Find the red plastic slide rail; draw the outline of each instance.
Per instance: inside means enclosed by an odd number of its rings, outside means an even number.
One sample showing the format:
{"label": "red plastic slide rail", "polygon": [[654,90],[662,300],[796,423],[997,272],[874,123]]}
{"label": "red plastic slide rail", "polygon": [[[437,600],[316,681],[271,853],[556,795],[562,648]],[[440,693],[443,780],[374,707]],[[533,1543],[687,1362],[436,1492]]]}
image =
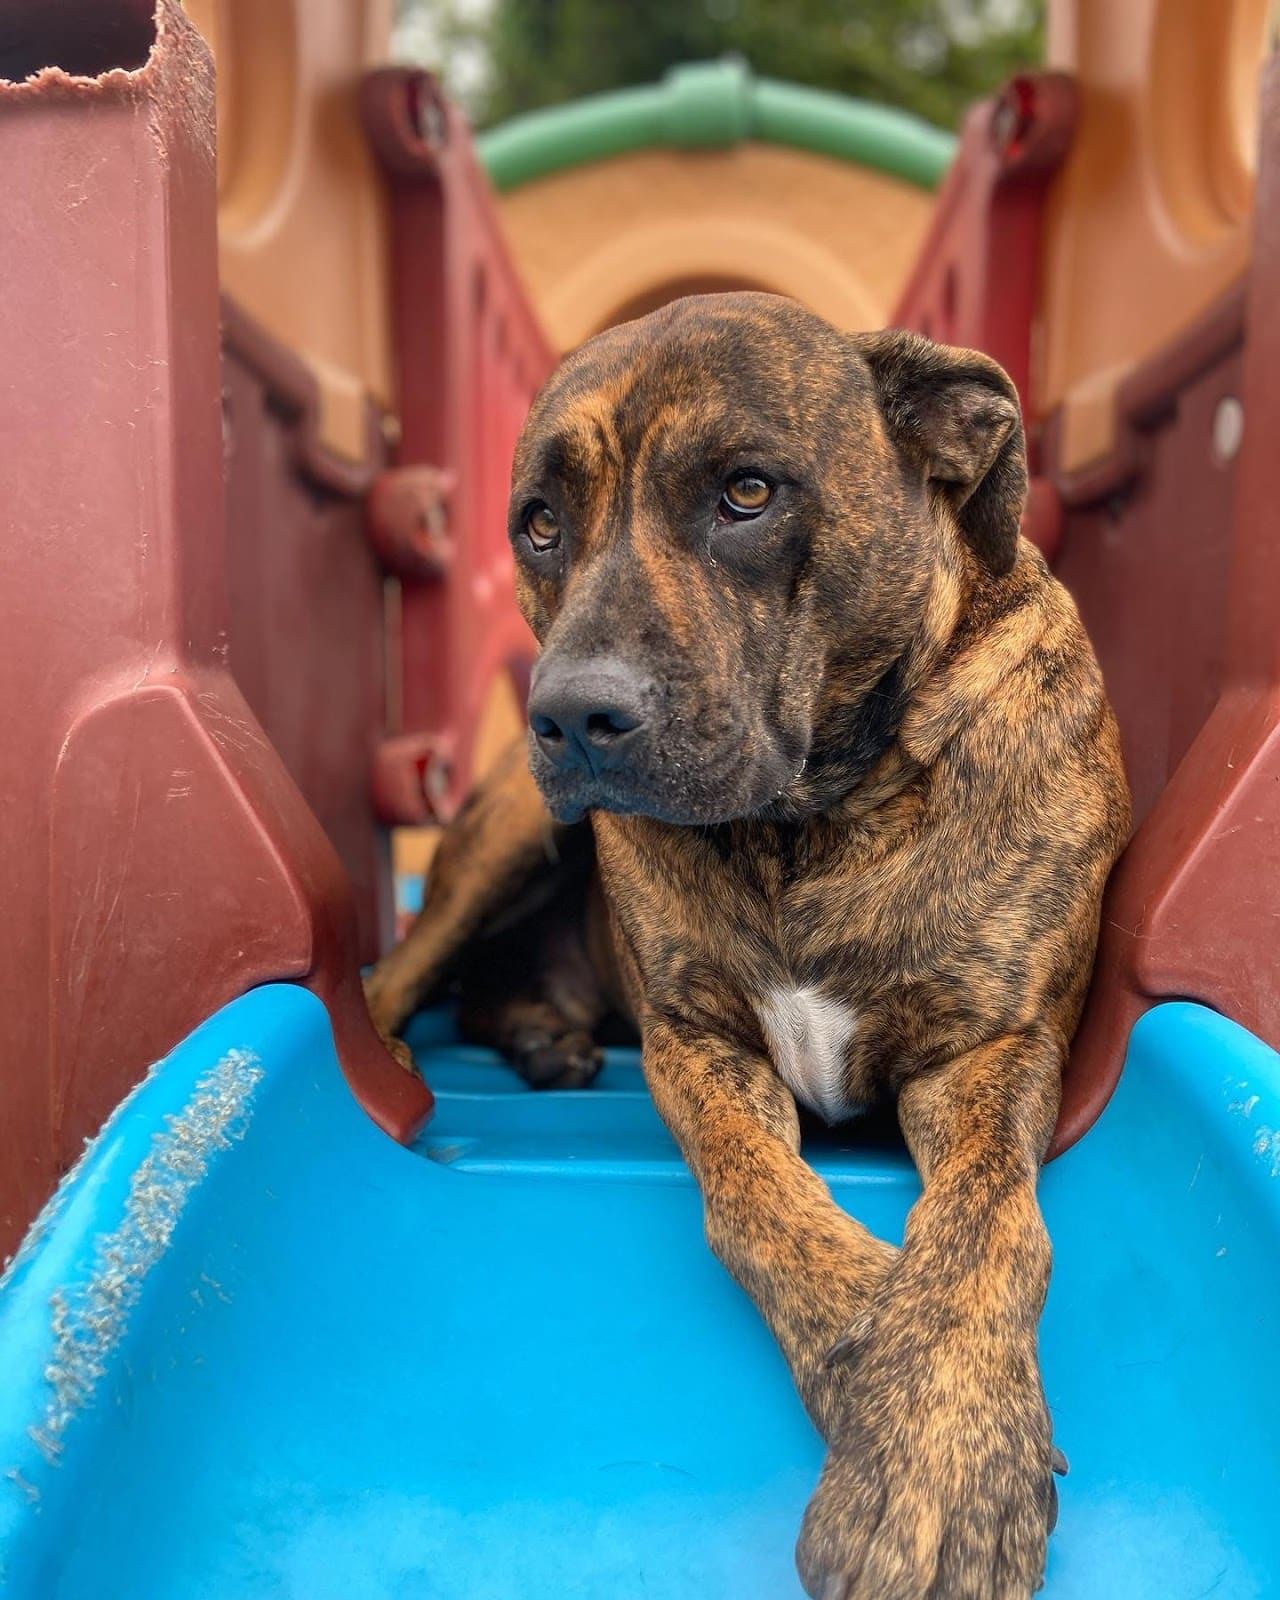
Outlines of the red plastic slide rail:
{"label": "red plastic slide rail", "polygon": [[[1153,804],[1143,793],[1139,827],[1108,888],[1095,978],[1064,1083],[1062,1110],[1050,1154],[1069,1148],[1097,1118],[1118,1081],[1132,1024],[1154,1000],[1188,997],[1214,1007],[1280,1047],[1280,962],[1275,955],[1280,916],[1280,634],[1275,601],[1280,592],[1280,516],[1273,487],[1272,442],[1280,425],[1280,299],[1280,58],[1273,56],[1264,74],[1254,251],[1245,316],[1243,407],[1246,424],[1238,461],[1231,523],[1225,661],[1216,705]],[[1001,97],[970,112],[955,165],[940,195],[935,220],[894,320],[943,340],[985,349],[1012,372],[1027,411],[1043,202],[1070,135],[1076,108],[1070,81],[1053,73],[1018,78]],[[1223,330],[1237,323],[1233,296],[1185,347],[1162,355],[1153,394],[1173,394],[1226,346]],[[1057,551],[1064,511],[1057,487],[1049,477],[1034,475],[1026,531],[1052,557]],[[1125,679],[1150,668],[1115,660],[1115,650],[1150,648],[1150,637],[1136,629],[1104,628],[1111,669]],[[1131,759],[1145,745],[1132,719],[1168,720],[1167,693],[1148,705],[1122,704]],[[1139,574],[1145,593],[1131,596],[1135,608],[1176,592]],[[1212,590],[1183,588],[1176,602],[1193,607],[1220,603]],[[1084,611],[1097,610],[1099,574],[1085,562]],[[1144,419],[1138,379],[1127,410]],[[1198,498],[1188,496],[1170,515],[1189,517]],[[1037,418],[1029,414],[1034,469],[1044,466],[1035,450]],[[1168,630],[1188,625],[1176,609],[1163,620]],[[1178,539],[1212,536],[1206,521]],[[1130,477],[1141,463],[1136,459],[1120,463]]]}
{"label": "red plastic slide rail", "polygon": [[389,735],[375,762],[375,800],[385,821],[406,824],[447,820],[469,788],[473,740],[494,678],[507,673],[523,699],[535,645],[515,606],[513,563],[506,532],[506,503],[514,445],[531,399],[555,363],[506,248],[489,182],[479,166],[465,121],[427,73],[391,68],[370,75],[362,88],[366,125],[390,183],[393,280],[401,433],[396,466],[376,485],[370,503],[370,532],[386,563],[401,579],[400,728]]}
{"label": "red plastic slide rail", "polygon": [[1068,148],[1076,119],[1077,94],[1070,76],[1044,71],[1016,76],[996,98],[975,105],[966,116],[958,154],[938,195],[931,226],[893,317],[894,324],[918,331],[941,342],[980,349],[999,361],[1015,380],[1028,426],[1033,477],[1023,532],[1052,559],[1058,547],[1063,516],[1055,488],[1036,474],[1035,421],[1031,406],[1031,358],[1044,204],[1049,185]]}
{"label": "red plastic slide rail", "polygon": [[[1247,292],[1242,400],[1245,424],[1237,468],[1228,587],[1225,666],[1216,705],[1137,832],[1111,881],[1105,906],[1098,969],[1069,1070],[1056,1145],[1064,1148],[1087,1128],[1118,1080],[1127,1035],[1138,1015],[1157,998],[1189,998],[1212,1006],[1280,1049],[1280,574],[1280,507],[1275,488],[1275,440],[1280,434],[1280,116],[1280,54],[1272,54],[1263,71],[1253,253]],[[1182,619],[1172,614],[1167,625],[1177,631]],[[1201,604],[1201,594],[1186,595],[1188,605]]]}

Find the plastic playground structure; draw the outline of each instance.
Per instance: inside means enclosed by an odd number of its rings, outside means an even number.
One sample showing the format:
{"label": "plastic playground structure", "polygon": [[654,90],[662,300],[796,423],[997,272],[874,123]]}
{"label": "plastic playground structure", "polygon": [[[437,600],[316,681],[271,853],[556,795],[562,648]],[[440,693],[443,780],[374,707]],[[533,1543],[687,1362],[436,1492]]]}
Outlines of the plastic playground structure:
{"label": "plastic playground structure", "polygon": [[[1027,419],[1033,478],[1025,528],[1079,600],[1125,734],[1137,828],[1109,889],[1097,973],[1071,1064],[1043,1200],[1057,1259],[1042,1348],[1055,1432],[1072,1460],[1045,1593],[1061,1600],[1241,1600],[1280,1593],[1272,1358],[1280,1225],[1280,512],[1272,481],[1280,402],[1280,83],[1265,0],[1054,0],[1048,64],[971,111],[957,140],[904,116],[712,63],[473,136],[429,74],[389,66],[381,0],[18,0],[0,37],[0,469],[4,474],[0,879],[6,886],[0,997],[0,1288],[0,1591],[25,1600],[396,1595],[539,1600],[799,1595],[787,1555],[820,1452],[765,1330],[701,1244],[697,1195],[624,1050],[589,1092],[535,1094],[431,1014],[410,1034],[427,1082],[402,1074],[368,1024],[358,971],[392,937],[398,889],[392,844],[453,812],[525,693],[533,645],[514,607],[504,511],[510,456],[526,407],[561,349],[678,293],[752,285],[794,295],[845,326],[889,321],[993,354],[1015,377]],[[880,1233],[899,1234],[917,1180],[898,1147],[831,1141],[808,1152],[838,1197]],[[743,185],[771,202],[734,213]]]}

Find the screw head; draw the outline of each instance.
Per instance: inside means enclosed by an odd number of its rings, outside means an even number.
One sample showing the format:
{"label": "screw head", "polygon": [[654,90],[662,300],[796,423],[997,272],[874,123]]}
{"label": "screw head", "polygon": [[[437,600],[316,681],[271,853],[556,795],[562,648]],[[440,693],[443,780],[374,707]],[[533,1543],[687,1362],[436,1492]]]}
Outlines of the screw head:
{"label": "screw head", "polygon": [[423,774],[423,788],[425,796],[432,809],[438,812],[448,796],[451,780],[451,766],[442,755],[434,754],[427,758]]}
{"label": "screw head", "polygon": [[410,85],[410,116],[414,130],[419,138],[429,149],[436,150],[442,148],[446,141],[446,126],[442,107],[425,78],[415,78]]}
{"label": "screw head", "polygon": [[1007,160],[1021,154],[1036,121],[1036,94],[1034,86],[1027,77],[1015,77],[1005,88],[996,104],[990,124],[990,138],[996,150]]}
{"label": "screw head", "polygon": [[1219,400],[1213,414],[1211,435],[1213,456],[1218,465],[1227,465],[1237,456],[1242,442],[1245,418],[1243,405],[1236,396],[1226,395]]}

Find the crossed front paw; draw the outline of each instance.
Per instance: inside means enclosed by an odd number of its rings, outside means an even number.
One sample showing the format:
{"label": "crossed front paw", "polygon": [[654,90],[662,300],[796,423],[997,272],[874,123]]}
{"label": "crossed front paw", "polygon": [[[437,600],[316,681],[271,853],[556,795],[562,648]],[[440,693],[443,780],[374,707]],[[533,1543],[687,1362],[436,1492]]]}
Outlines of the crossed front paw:
{"label": "crossed front paw", "polygon": [[1053,1448],[1036,1359],[1034,1332],[1000,1336],[954,1324],[930,1331],[877,1323],[860,1347],[854,1371],[846,1376],[844,1416],[804,1519],[797,1549],[799,1574],[812,1600],[1028,1600],[1043,1584],[1047,1537],[1056,1519],[1057,1499],[1052,1473],[1065,1470],[1065,1459]]}
{"label": "crossed front paw", "polygon": [[380,1034],[379,1037],[386,1050],[406,1073],[417,1079],[422,1079],[422,1071],[416,1060],[410,1047],[404,1040],[393,1034]]}

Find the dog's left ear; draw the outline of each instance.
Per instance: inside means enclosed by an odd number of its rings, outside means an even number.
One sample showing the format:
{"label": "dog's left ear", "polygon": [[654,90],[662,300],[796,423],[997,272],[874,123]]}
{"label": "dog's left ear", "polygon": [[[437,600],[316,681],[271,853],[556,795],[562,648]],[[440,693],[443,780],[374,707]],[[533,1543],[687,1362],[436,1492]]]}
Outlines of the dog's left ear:
{"label": "dog's left ear", "polygon": [[908,457],[918,462],[927,480],[943,489],[956,516],[961,533],[980,560],[994,573],[1005,573],[1013,566],[1027,486],[1026,456],[1019,401],[1011,380],[998,364],[978,352],[937,345],[925,337],[896,329],[855,336],[855,346],[870,368],[890,434]]}

